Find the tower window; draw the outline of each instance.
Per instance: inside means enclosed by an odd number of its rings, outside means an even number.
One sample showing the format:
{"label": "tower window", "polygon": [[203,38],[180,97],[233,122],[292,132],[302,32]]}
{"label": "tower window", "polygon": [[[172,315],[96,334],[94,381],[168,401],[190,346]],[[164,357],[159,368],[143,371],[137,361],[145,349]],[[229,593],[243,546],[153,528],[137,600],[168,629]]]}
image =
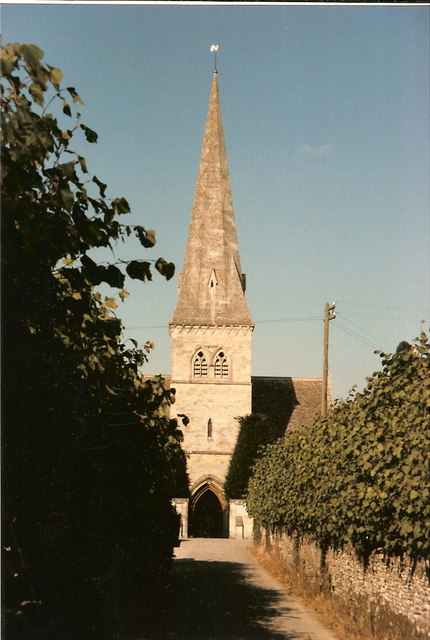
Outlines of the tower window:
{"label": "tower window", "polygon": [[217,355],[215,359],[214,366],[214,373],[215,377],[219,378],[223,378],[228,377],[229,374],[227,357],[223,351],[220,351]]}
{"label": "tower window", "polygon": [[207,426],[207,436],[208,438],[212,438],[212,433],[213,427],[212,420],[213,419],[209,418]]}
{"label": "tower window", "polygon": [[208,369],[207,365],[207,361],[202,351],[199,351],[196,355],[193,362],[193,377],[206,377]]}

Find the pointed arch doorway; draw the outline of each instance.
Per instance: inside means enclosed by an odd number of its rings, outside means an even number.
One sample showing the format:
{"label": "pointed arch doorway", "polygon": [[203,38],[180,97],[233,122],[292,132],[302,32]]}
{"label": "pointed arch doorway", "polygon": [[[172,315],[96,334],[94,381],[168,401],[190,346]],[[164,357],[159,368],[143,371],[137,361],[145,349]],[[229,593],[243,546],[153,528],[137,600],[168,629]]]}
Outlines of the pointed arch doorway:
{"label": "pointed arch doorway", "polygon": [[221,538],[228,537],[228,504],[225,498],[222,490],[211,477],[207,477],[193,488],[190,504],[189,521],[189,535],[192,537]]}

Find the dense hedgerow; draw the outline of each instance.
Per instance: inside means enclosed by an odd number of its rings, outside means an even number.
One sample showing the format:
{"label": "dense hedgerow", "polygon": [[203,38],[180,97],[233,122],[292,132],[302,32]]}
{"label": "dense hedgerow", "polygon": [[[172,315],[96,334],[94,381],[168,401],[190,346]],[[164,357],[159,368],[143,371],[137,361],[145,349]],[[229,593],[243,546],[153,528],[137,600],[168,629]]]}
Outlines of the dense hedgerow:
{"label": "dense hedgerow", "polygon": [[290,434],[265,448],[255,466],[249,483],[247,503],[250,514],[261,524],[274,528],[283,528],[293,535],[309,534],[323,547],[337,548],[349,542],[362,558],[377,548],[388,556],[401,556],[405,554],[415,560],[426,557],[429,543],[428,435],[429,399],[429,342],[423,333],[414,346],[403,341],[392,356],[380,352],[383,368],[372,375],[362,393],[351,394],[347,400],[337,402],[326,419],[319,418],[310,428]]}

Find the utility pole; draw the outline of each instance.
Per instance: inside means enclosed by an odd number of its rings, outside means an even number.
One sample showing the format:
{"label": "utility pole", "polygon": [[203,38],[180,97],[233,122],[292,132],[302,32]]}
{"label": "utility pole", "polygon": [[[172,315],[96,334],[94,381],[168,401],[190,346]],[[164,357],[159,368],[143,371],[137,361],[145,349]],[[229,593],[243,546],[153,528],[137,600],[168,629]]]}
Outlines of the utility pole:
{"label": "utility pole", "polygon": [[327,414],[328,402],[328,373],[329,369],[328,364],[329,332],[329,321],[336,318],[335,309],[336,305],[334,301],[332,304],[328,303],[325,304],[324,323],[324,338],[323,361],[323,379],[322,402],[322,415],[324,418]]}

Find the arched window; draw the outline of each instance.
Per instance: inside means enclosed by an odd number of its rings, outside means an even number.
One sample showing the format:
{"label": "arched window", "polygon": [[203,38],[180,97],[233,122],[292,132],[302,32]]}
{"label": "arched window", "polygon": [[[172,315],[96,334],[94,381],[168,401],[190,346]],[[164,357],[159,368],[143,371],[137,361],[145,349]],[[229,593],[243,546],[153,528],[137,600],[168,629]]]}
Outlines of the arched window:
{"label": "arched window", "polygon": [[212,438],[213,430],[213,425],[212,420],[213,419],[209,418],[207,426],[207,436],[208,438]]}
{"label": "arched window", "polygon": [[194,357],[193,366],[193,377],[206,377],[208,369],[207,365],[207,361],[203,352],[199,351]]}
{"label": "arched window", "polygon": [[223,351],[221,351],[215,356],[214,367],[214,374],[216,378],[223,378],[228,377],[229,373],[227,357]]}

